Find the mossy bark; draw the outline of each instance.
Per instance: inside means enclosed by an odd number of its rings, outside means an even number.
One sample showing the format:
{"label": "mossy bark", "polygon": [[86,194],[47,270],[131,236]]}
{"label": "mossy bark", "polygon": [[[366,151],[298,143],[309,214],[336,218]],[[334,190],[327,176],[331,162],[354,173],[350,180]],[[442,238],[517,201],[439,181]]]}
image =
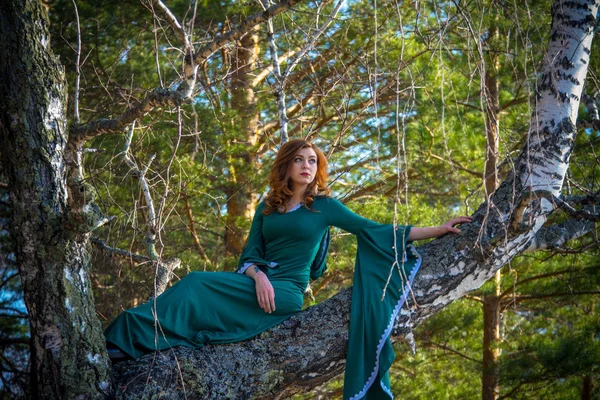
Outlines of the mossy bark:
{"label": "mossy bark", "polygon": [[63,69],[50,50],[47,13],[40,1],[6,0],[0,9],[0,99],[0,146],[4,171],[8,177],[12,212],[12,236],[16,245],[16,251],[31,328],[32,345],[33,397],[55,399],[80,398],[104,398],[110,391],[112,386],[101,327],[96,315],[89,278],[90,262],[88,245],[89,232],[67,228],[81,225],[73,221],[73,206],[81,210],[82,204],[75,205],[72,199],[85,196],[85,186],[76,185],[69,189],[67,183],[71,168],[67,160],[72,159],[67,141],[66,82]]}

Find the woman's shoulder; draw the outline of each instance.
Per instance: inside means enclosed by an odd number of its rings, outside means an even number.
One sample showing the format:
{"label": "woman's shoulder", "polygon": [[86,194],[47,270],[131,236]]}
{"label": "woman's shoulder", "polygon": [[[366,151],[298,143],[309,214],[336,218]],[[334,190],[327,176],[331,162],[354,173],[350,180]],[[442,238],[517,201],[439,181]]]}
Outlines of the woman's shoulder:
{"label": "woman's shoulder", "polygon": [[324,195],[319,194],[314,196],[314,200],[315,204],[326,204],[330,202],[332,200],[334,200],[334,198],[329,195],[323,194]]}
{"label": "woman's shoulder", "polygon": [[333,206],[334,210],[341,202],[337,199],[329,195],[316,195],[314,198],[314,204],[321,207],[321,209],[328,208],[332,208]]}

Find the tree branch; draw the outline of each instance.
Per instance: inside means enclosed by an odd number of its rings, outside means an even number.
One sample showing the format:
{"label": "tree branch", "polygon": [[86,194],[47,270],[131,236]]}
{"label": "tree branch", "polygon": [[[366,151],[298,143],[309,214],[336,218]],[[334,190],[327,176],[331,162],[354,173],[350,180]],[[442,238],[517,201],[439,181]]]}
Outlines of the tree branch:
{"label": "tree branch", "polygon": [[558,297],[570,296],[589,295],[593,295],[600,294],[600,291],[582,291],[580,292],[562,292],[545,294],[531,295],[523,295],[511,297],[510,300],[512,302],[519,302],[528,300],[549,298]]}
{"label": "tree branch", "polygon": [[163,107],[179,107],[190,98],[195,81],[198,66],[207,60],[210,55],[226,44],[240,38],[256,25],[264,22],[268,19],[285,11],[303,0],[284,0],[262,12],[248,18],[236,29],[220,35],[207,45],[203,47],[197,52],[193,54],[191,48],[185,58],[185,81],[179,85],[177,89],[173,90],[161,88],[154,88],[138,105],[127,110],[118,117],[113,119],[100,119],[84,124],[73,124],[69,131],[69,141],[75,144],[84,142],[92,138],[103,134],[120,133],[127,126],[156,108]]}
{"label": "tree branch", "polygon": [[125,250],[109,246],[102,240],[95,237],[91,239],[91,243],[95,245],[100,249],[109,253],[112,255],[117,255],[139,263],[148,262],[152,262],[153,260],[147,256],[129,252]]}
{"label": "tree branch", "polygon": [[173,30],[186,49],[191,49],[192,47],[189,41],[188,35],[186,33],[184,28],[179,22],[176,17],[166,5],[162,1],[158,0],[152,0],[151,4],[157,8],[173,29]]}
{"label": "tree branch", "polygon": [[541,227],[532,239],[528,247],[524,249],[523,253],[549,249],[558,248],[569,241],[580,237],[592,231],[595,227],[594,222],[586,221],[581,221],[572,219],[553,225]]}
{"label": "tree branch", "polygon": [[516,287],[530,282],[551,277],[558,276],[566,274],[571,274],[580,273],[587,270],[597,270],[597,267],[589,267],[581,269],[570,268],[533,276],[522,280],[520,280],[506,290],[499,296],[499,300],[501,300],[512,293]]}
{"label": "tree branch", "polygon": [[236,29],[230,31],[216,37],[213,41],[199,49],[195,54],[194,62],[199,65],[206,61],[211,55],[225,45],[240,38],[251,30],[255,26],[262,23],[275,16],[278,15],[304,0],[283,0],[264,11],[258,13],[245,19],[243,23]]}
{"label": "tree branch", "polygon": [[[589,221],[600,222],[600,213],[591,213],[585,210],[577,210],[565,201],[559,197],[555,196],[553,198],[554,202],[558,205],[559,208],[565,211],[573,218],[577,220],[585,220]],[[591,196],[591,198],[594,198],[598,196],[597,192],[594,196]],[[590,196],[586,196],[586,199],[590,197]]]}
{"label": "tree branch", "polygon": [[127,110],[118,117],[113,119],[100,119],[84,124],[73,124],[69,131],[69,140],[75,143],[79,143],[84,142],[94,137],[105,134],[122,133],[127,126],[145,115],[156,108],[163,107],[175,108],[183,104],[189,98],[179,90],[172,90],[161,88],[156,88],[147,95],[138,105]]}
{"label": "tree branch", "polygon": [[451,353],[459,356],[465,359],[473,362],[481,366],[482,362],[483,361],[475,359],[469,356],[447,346],[446,345],[434,342],[428,339],[423,339],[423,343],[426,345],[431,345],[432,347],[436,347],[447,351]]}

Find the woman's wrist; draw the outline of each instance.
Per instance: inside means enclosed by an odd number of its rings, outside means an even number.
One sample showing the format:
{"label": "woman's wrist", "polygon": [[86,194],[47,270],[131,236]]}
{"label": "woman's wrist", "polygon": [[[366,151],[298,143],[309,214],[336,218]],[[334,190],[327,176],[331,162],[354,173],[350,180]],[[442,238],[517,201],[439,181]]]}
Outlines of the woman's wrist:
{"label": "woman's wrist", "polygon": [[255,265],[250,268],[254,271],[252,278],[253,277],[254,281],[255,280],[262,275],[265,275],[264,272],[259,269],[258,266]]}

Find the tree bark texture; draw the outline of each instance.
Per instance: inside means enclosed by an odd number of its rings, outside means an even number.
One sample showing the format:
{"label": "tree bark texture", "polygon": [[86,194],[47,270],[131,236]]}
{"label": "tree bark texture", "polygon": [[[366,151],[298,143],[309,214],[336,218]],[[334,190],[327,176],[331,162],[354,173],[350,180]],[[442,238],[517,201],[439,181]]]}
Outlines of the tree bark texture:
{"label": "tree bark texture", "polygon": [[[528,248],[554,209],[550,195],[559,195],[572,150],[578,104],[589,61],[591,43],[599,2],[557,0],[552,9],[553,20],[548,50],[538,88],[535,111],[531,121],[528,139],[514,170],[487,201],[474,214],[473,223],[464,225],[460,235],[447,235],[419,248],[424,263],[414,283],[408,305],[401,311],[394,330],[394,337],[403,336],[411,341],[412,328],[450,303],[482,285],[501,267]],[[137,361],[116,366],[120,398],[127,398],[168,392],[170,398],[184,398],[186,394],[206,398],[248,398],[281,399],[315,386],[340,373],[344,370],[350,295],[348,288],[325,302],[293,317],[280,326],[270,330],[247,342],[223,346],[208,346],[200,350],[176,349],[166,357],[149,355]]]}
{"label": "tree bark texture", "polygon": [[88,233],[83,230],[82,218],[88,210],[80,200],[88,194],[86,185],[74,185],[68,189],[70,152],[67,141],[66,82],[63,70],[49,48],[48,18],[40,2],[21,0],[3,1],[0,10],[0,99],[0,148],[4,170],[8,178],[12,213],[12,236],[16,244],[16,253],[30,322],[32,350],[32,396],[36,398],[55,399],[80,398],[103,398],[111,389],[111,377],[100,323],[97,319],[89,277],[90,265]]}
{"label": "tree bark texture", "polygon": [[[483,323],[484,327],[483,347],[482,396],[482,400],[497,400],[499,393],[499,365],[498,365],[500,337],[500,300],[497,292],[496,295],[488,295],[484,296],[483,313],[484,319]],[[496,277],[498,280],[499,276],[497,273]]]}
{"label": "tree bark texture", "polygon": [[232,123],[232,139],[228,144],[228,166],[230,174],[230,180],[225,190],[227,197],[227,210],[225,240],[225,249],[227,254],[239,256],[244,248],[244,230],[240,226],[239,221],[251,219],[253,211],[256,207],[256,194],[250,189],[254,186],[248,184],[259,169],[256,160],[256,148],[259,114],[256,108],[256,97],[252,86],[253,70],[257,64],[260,49],[258,32],[255,26],[247,35],[242,38],[236,47],[232,61],[233,74],[231,80],[231,107],[236,111],[237,117]]}

